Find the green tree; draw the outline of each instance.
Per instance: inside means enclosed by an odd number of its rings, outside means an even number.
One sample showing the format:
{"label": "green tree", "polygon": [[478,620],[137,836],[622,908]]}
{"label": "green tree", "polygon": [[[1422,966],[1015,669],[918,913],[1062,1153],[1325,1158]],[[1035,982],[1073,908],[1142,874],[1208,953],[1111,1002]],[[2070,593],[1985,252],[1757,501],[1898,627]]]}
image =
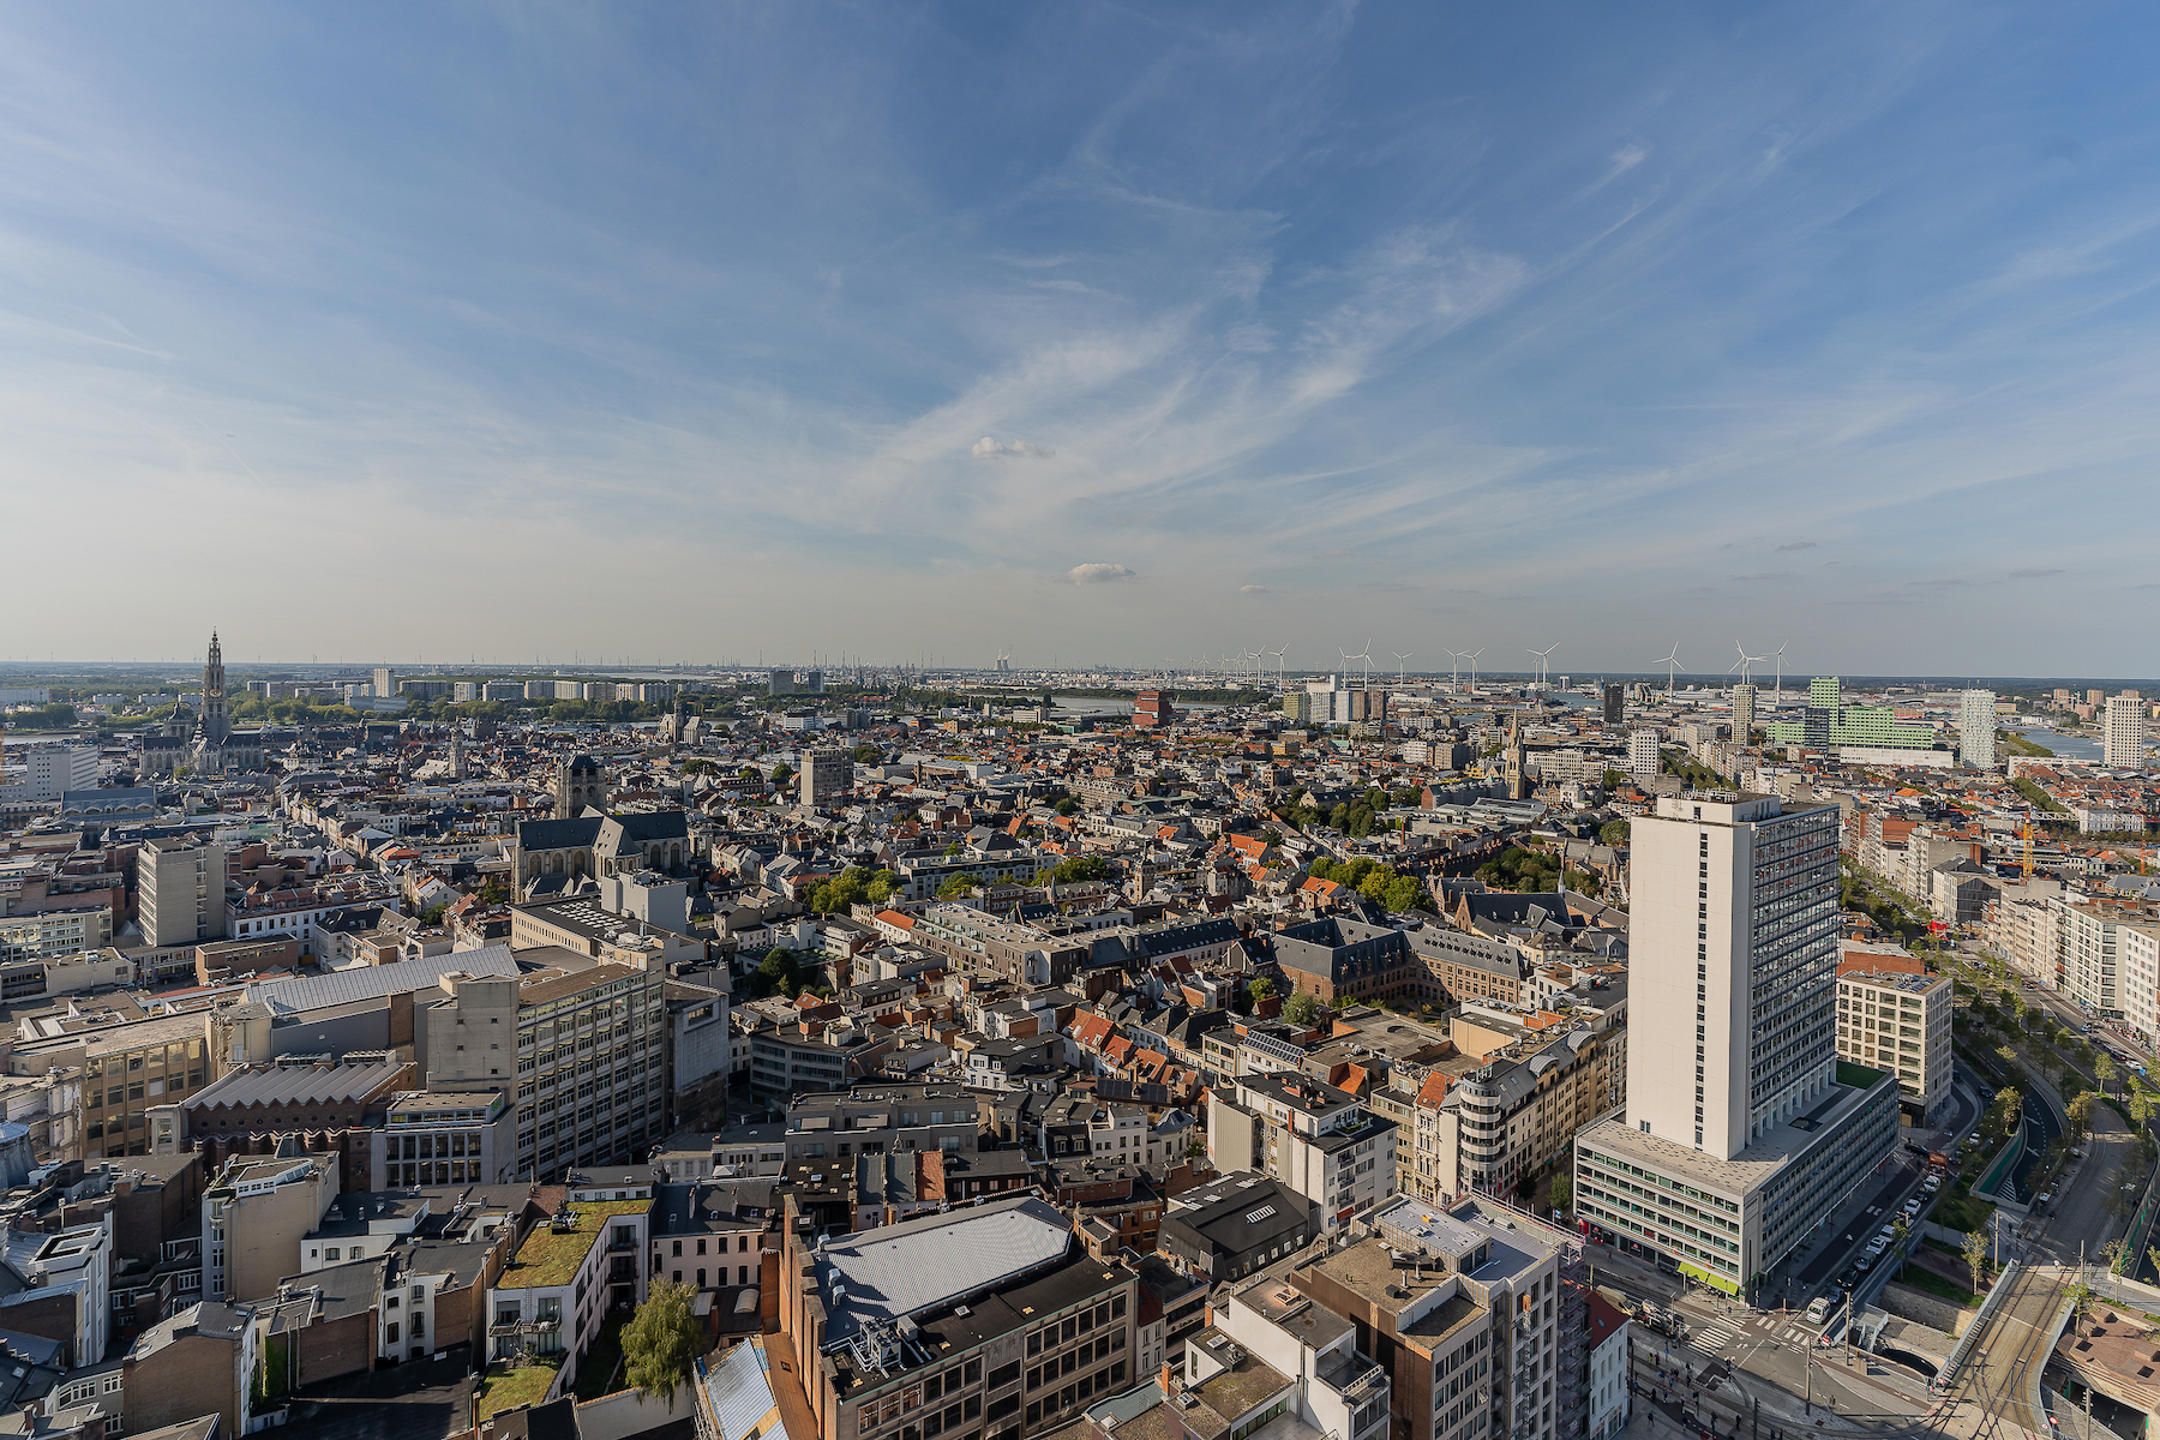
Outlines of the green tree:
{"label": "green tree", "polygon": [[799,993],[801,976],[795,957],[790,951],[776,946],[769,950],[760,965],[758,974],[762,994],[793,996]]}
{"label": "green tree", "polygon": [[1621,846],[1627,844],[1631,833],[1630,822],[1624,819],[1614,819],[1601,826],[1598,832],[1598,836],[1601,842],[1609,846]]}
{"label": "green tree", "polygon": [[940,885],[937,891],[938,899],[953,900],[969,897],[983,883],[980,877],[970,872],[962,872],[947,877]]}
{"label": "green tree", "polygon": [[2111,1055],[2102,1050],[2095,1057],[2093,1063],[2093,1072],[2099,1083],[2103,1095],[2108,1093],[2111,1082],[2117,1078],[2119,1071]]}
{"label": "green tree", "polygon": [[1302,991],[1293,993],[1285,1000],[1281,1013],[1283,1019],[1292,1025],[1306,1026],[1316,1022],[1321,1009],[1319,1003],[1311,994]]}
{"label": "green tree", "polygon": [[1251,999],[1256,1005],[1274,996],[1277,992],[1276,982],[1270,977],[1262,975],[1252,980],[1246,988]]}
{"label": "green tree", "polygon": [[1062,817],[1068,817],[1078,812],[1081,808],[1078,802],[1068,795],[1057,800],[1053,808],[1056,814]]}
{"label": "green tree", "polygon": [[1963,1245],[1962,1254],[1972,1277],[1972,1289],[1975,1294],[1981,1294],[1988,1269],[1988,1246],[1986,1234],[1981,1230],[1975,1229],[1967,1233]]}
{"label": "green tree", "polygon": [[902,883],[900,877],[888,868],[879,868],[865,885],[865,898],[868,903],[880,905],[887,903]]}
{"label": "green tree", "polygon": [[621,1332],[626,1381],[638,1391],[668,1403],[691,1378],[697,1359],[709,1349],[705,1332],[692,1312],[692,1293],[687,1286],[665,1280],[654,1287]]}
{"label": "green tree", "polygon": [[794,772],[786,763],[779,763],[774,766],[769,774],[769,781],[776,786],[784,786],[793,778]]}
{"label": "green tree", "polygon": [[1415,876],[1398,875],[1388,883],[1382,902],[1390,912],[1400,912],[1418,908],[1425,903],[1426,895],[1424,883]]}
{"label": "green tree", "polygon": [[1550,1187],[1550,1201],[1553,1208],[1564,1212],[1572,1207],[1572,1178],[1565,1170],[1553,1174]]}
{"label": "green tree", "polygon": [[2067,1107],[2067,1118],[2072,1133],[2082,1139],[2091,1136],[2093,1111],[2096,1096],[2090,1091],[2080,1091],[2070,1101]]}
{"label": "green tree", "polygon": [[883,756],[881,748],[873,744],[865,743],[856,746],[851,755],[855,764],[873,764],[879,762]]}
{"label": "green tree", "polygon": [[1326,855],[1318,855],[1309,863],[1308,872],[1312,878],[1328,881],[1336,878],[1336,862]]}

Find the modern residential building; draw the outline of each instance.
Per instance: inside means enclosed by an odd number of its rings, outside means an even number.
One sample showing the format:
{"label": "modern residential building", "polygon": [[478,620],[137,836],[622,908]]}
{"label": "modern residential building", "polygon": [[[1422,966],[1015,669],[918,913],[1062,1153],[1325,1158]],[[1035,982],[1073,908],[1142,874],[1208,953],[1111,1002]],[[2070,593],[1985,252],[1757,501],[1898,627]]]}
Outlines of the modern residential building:
{"label": "modern residential building", "polygon": [[1397,1124],[1374,1114],[1366,1102],[1335,1087],[1294,1072],[1248,1075],[1209,1089],[1208,1154],[1218,1171],[1256,1171],[1279,1181],[1314,1207],[1316,1223],[1322,1230],[1341,1224],[1359,1210],[1368,1209],[1395,1191]]}
{"label": "modern residential building", "polygon": [[1959,758],[1962,764],[1973,769],[1992,770],[1996,763],[1996,697],[1993,691],[1982,689],[1966,689],[1960,693],[1958,714]]}
{"label": "modern residential building", "polygon": [[2145,765],[2146,728],[2145,702],[2136,691],[2125,691],[2107,698],[2103,720],[2103,749],[2102,762],[2107,768],[2138,769]]}
{"label": "modern residential building", "polygon": [[651,1198],[570,1202],[526,1235],[488,1293],[488,1359],[514,1361],[534,1357],[561,1357],[564,1385],[571,1383],[611,1309],[632,1307],[644,1301]]}
{"label": "modern residential building", "polygon": [[138,913],[145,944],[156,948],[193,944],[227,935],[227,853],[222,846],[194,837],[150,840],[141,847],[138,860]]}
{"label": "modern residential building", "polygon": [[1890,1071],[1897,1079],[1902,1106],[1917,1123],[1927,1123],[1950,1094],[1952,1079],[1952,986],[1947,977],[1929,973],[1923,961],[1911,955],[1848,949],[1838,963],[1837,1051],[1840,1058],[1859,1065]]}
{"label": "modern residential building", "polygon": [[1626,1048],[1622,1034],[1589,1026],[1551,1024],[1496,1052],[1436,1066],[1417,1083],[1397,1149],[1397,1186],[1406,1194],[1430,1203],[1446,1203],[1477,1191],[1506,1198],[1549,1166],[1567,1164],[1576,1132],[1610,1111],[1623,1095]]}
{"label": "modern residential building", "polygon": [[2091,1012],[2107,1018],[2122,1018],[2124,1007],[2120,982],[2119,927],[2125,913],[2119,907],[2084,896],[2066,895],[2061,899],[2060,987],[2065,995]]}
{"label": "modern residential building", "polygon": [[[1388,1395],[1393,1440],[1580,1440],[1587,1415],[1587,1328],[1583,1319],[1581,1238],[1481,1198],[1442,1208],[1399,1196],[1332,1238],[1318,1253],[1302,1254],[1246,1282],[1218,1305],[1218,1326],[1268,1355],[1288,1359],[1253,1321],[1260,1317],[1319,1338],[1348,1321],[1353,1356],[1373,1358],[1387,1384],[1329,1385],[1328,1392]],[[1355,1405],[1356,1416],[1337,1435],[1362,1434],[1363,1405]]]}
{"label": "modern residential building", "polygon": [[1643,727],[1630,732],[1628,739],[1628,777],[1638,784],[1645,784],[1655,779],[1661,771],[1662,762],[1659,732],[1655,728]]}
{"label": "modern residential building", "polygon": [[1582,1131],[1576,1143],[1576,1212],[1598,1231],[1695,1279],[1735,1293],[1754,1291],[1840,1197],[1849,1193],[1894,1149],[1897,1083],[1890,1073],[1841,1063],[1836,1052],[1839,812],[1832,806],[1789,811],[1774,797],[1686,795],[1660,798],[1655,815],[1634,821],[1626,1112]]}

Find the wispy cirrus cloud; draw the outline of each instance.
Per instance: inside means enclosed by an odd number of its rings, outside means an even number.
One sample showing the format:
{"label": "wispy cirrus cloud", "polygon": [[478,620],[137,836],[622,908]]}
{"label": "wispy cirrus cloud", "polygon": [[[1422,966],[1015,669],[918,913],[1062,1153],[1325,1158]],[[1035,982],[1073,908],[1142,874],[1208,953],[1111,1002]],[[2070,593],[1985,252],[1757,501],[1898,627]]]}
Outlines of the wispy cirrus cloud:
{"label": "wispy cirrus cloud", "polygon": [[[107,556],[113,574],[161,577],[175,554],[247,549],[263,566],[200,580],[201,608],[246,614],[295,654],[324,644],[302,612],[264,613],[262,587],[313,585],[323,517],[365,512],[388,602],[350,619],[358,653],[438,634],[443,592],[499,593],[563,532],[600,556],[636,557],[655,531],[718,614],[746,614],[779,584],[792,600],[749,644],[916,654],[909,608],[947,614],[952,643],[992,651],[1023,626],[1045,647],[1107,659],[1219,650],[1269,592],[1296,592],[1284,641],[1330,654],[1390,586],[1406,632],[1439,625],[1449,646],[1567,643],[1578,664],[1645,664],[1679,638],[1704,655],[1788,626],[1810,666],[1892,670],[1909,651],[1985,673],[2044,663],[2096,668],[2028,618],[2077,601],[2089,567],[2030,561],[2094,550],[2134,567],[2158,537],[2147,498],[2160,432],[2160,182],[2133,158],[2160,143],[2160,118],[2124,103],[2109,57],[2160,38],[2160,18],[1982,17],[1928,0],[1890,13],[1836,6],[1711,35],[1677,21],[1591,15],[1540,68],[1514,66],[1532,22],[1496,12],[1440,46],[1427,13],[1258,4],[1230,31],[1186,16],[1078,5],[1007,20],[786,12],[748,29],[693,10],[634,24],[602,11],[431,15],[403,34],[363,11],[313,11],[268,28],[235,16],[145,12],[125,44],[81,11],[15,9],[0,21],[0,491],[26,534],[67,533],[93,512],[136,516]],[[1808,621],[1863,576],[1910,565],[1894,537],[1926,529],[1931,561],[1882,625]],[[147,611],[125,584],[65,607],[49,644],[125,650]],[[586,606],[543,596],[500,632],[510,651],[611,648]],[[689,614],[645,627],[669,653],[742,644]],[[20,584],[67,585],[65,546],[18,550]],[[2052,67],[2004,101],[1995,59],[2046,51]],[[1743,556],[1814,552],[1769,598]],[[437,549],[384,537],[488,534],[447,578]],[[1378,57],[1434,54],[1413,82]],[[1442,636],[1375,639],[1432,654]],[[1056,582],[1109,588],[1078,606]]]}

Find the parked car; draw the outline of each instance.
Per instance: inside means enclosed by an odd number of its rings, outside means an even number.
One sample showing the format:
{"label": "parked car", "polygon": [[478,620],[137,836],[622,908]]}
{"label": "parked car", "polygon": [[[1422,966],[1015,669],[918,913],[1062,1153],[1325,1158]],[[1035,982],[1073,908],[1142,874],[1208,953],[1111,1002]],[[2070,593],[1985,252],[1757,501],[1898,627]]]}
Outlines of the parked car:
{"label": "parked car", "polygon": [[1818,1325],[1825,1321],[1829,1308],[1828,1297],[1818,1295],[1807,1307],[1805,1317],[1808,1323]]}

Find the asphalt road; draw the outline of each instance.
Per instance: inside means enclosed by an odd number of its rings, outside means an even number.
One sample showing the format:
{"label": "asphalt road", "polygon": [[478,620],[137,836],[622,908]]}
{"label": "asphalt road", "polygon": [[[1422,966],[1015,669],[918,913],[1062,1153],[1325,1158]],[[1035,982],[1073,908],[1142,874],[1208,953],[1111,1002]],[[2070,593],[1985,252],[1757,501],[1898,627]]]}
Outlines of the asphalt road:
{"label": "asphalt road", "polygon": [[2019,1161],[2012,1167],[2009,1183],[2013,1198],[2020,1204],[2029,1206],[2037,1193],[2047,1154],[2062,1135],[2063,1126],[2050,1105],[2040,1096],[2029,1090],[2022,1095],[2022,1108],[2025,1130],[2025,1145]]}
{"label": "asphalt road", "polygon": [[1788,1288],[1788,1301],[1801,1305],[1817,1294],[1825,1293],[1832,1281],[1851,1270],[1868,1241],[1896,1216],[1906,1199],[1921,1192],[1921,1183],[1925,1175],[1925,1164],[1901,1148],[1895,1161],[1883,1171],[1863,1206],[1849,1216],[1833,1237],[1800,1265]]}

